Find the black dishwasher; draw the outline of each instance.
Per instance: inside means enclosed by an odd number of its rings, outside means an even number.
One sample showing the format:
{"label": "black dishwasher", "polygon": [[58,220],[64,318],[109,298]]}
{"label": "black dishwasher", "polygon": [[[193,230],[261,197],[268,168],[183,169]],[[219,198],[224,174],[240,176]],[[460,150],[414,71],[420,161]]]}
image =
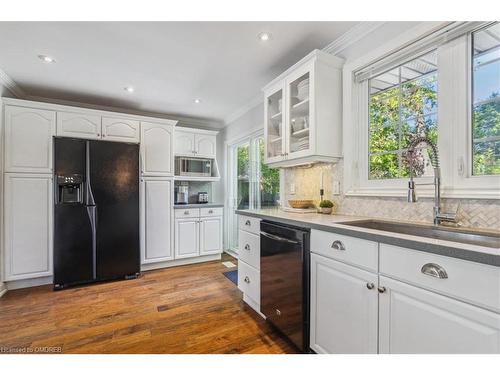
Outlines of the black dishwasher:
{"label": "black dishwasher", "polygon": [[282,333],[303,352],[309,352],[309,313],[310,255],[309,248],[310,230],[268,221],[262,221],[260,225],[261,259],[261,311],[269,322]]}

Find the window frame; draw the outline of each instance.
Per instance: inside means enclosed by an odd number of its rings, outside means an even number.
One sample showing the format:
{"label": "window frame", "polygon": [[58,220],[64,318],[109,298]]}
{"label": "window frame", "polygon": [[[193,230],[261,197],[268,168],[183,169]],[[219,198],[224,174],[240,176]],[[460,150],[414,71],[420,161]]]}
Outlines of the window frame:
{"label": "window frame", "polygon": [[[465,34],[444,43],[431,45],[425,50],[415,48],[415,57],[437,48],[438,58],[438,146],[440,153],[442,180],[442,197],[450,198],[500,199],[500,175],[490,175],[476,176],[472,173],[472,33],[493,23],[489,22],[474,27]],[[370,54],[344,66],[343,78],[345,84],[343,90],[345,100],[344,105],[344,173],[346,196],[376,196],[399,197],[407,196],[407,178],[398,179],[369,180],[369,145],[368,141],[369,123],[369,95],[368,78],[360,82],[356,82],[354,73],[362,67],[366,67],[380,56],[404,47],[408,44],[408,37],[416,41],[425,34],[423,27],[384,45]],[[432,197],[434,193],[432,186],[418,186],[418,192],[420,197]],[[432,183],[432,177],[419,177],[417,183]]]}

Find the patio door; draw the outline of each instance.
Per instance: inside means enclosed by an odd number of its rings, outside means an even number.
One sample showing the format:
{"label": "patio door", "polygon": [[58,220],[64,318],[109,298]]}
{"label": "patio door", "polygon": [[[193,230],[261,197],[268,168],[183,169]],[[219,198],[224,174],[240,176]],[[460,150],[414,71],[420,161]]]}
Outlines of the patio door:
{"label": "patio door", "polygon": [[238,240],[238,229],[237,216],[234,212],[238,209],[258,209],[264,207],[269,207],[278,205],[279,201],[280,181],[280,170],[269,168],[264,163],[264,141],[262,133],[248,137],[228,146],[228,203],[229,208],[228,213],[227,231],[228,235],[227,241],[229,249],[237,254]]}

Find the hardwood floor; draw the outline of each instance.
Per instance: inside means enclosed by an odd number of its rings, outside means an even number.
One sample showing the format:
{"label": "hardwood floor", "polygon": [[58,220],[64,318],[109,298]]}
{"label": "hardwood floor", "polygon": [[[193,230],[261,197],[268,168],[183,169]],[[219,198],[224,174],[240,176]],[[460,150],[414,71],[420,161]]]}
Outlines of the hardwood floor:
{"label": "hardwood floor", "polygon": [[272,330],[260,316],[242,302],[240,292],[234,284],[221,273],[230,270],[217,261],[146,272],[139,279],[90,285],[54,292],[51,286],[46,286],[10,291],[0,299],[0,348],[18,349],[22,352],[43,350],[52,348],[63,353],[295,353],[295,349],[284,339]]}

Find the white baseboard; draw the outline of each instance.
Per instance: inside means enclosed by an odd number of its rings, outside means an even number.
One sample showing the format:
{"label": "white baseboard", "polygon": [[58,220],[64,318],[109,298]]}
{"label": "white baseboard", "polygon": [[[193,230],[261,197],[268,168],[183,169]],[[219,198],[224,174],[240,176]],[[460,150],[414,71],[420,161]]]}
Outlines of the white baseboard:
{"label": "white baseboard", "polygon": [[21,280],[7,281],[5,282],[7,289],[8,290],[12,290],[25,288],[51,284],[53,283],[53,277],[51,276],[46,276],[48,277],[43,277],[28,279]]}
{"label": "white baseboard", "polygon": [[3,288],[5,289],[0,290],[0,299],[4,294],[5,296],[5,294],[7,291],[7,289]]}
{"label": "white baseboard", "polygon": [[224,251],[224,252],[237,259],[239,259],[238,257],[238,253],[235,251],[231,249],[227,249],[225,250]]}
{"label": "white baseboard", "polygon": [[260,311],[260,304],[247,295],[245,294],[243,294],[243,301],[259,314],[262,318],[266,319],[265,315],[263,315]]}
{"label": "white baseboard", "polygon": [[166,261],[162,262],[145,264],[141,265],[141,271],[148,271],[156,269],[166,268],[178,266],[185,265],[200,263],[204,262],[220,260],[221,258],[221,254],[217,254],[213,255],[209,255],[190,258],[173,260],[171,261]]}

